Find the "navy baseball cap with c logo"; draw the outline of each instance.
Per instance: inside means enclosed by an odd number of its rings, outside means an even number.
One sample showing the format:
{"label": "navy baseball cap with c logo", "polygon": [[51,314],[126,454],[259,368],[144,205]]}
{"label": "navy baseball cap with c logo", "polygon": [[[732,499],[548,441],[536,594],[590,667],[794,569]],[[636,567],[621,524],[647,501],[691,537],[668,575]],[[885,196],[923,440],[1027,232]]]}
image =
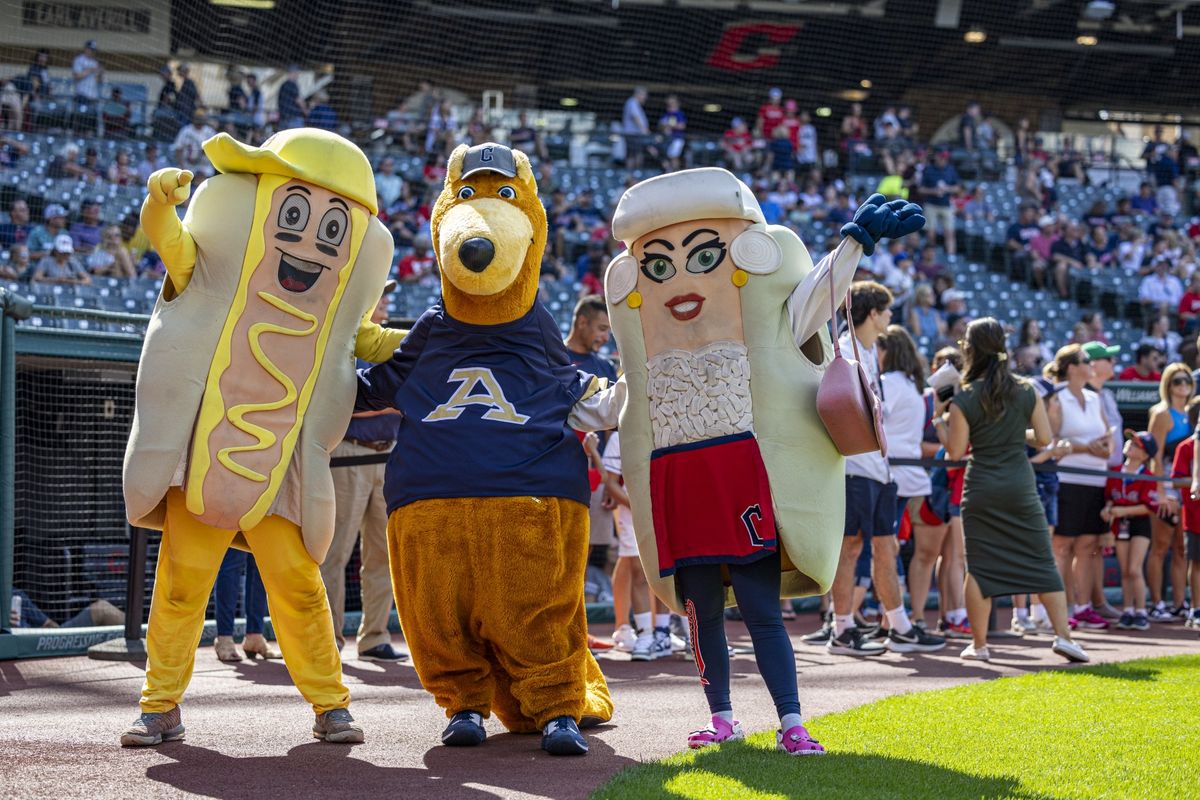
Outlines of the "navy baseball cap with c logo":
{"label": "navy baseball cap with c logo", "polygon": [[504,145],[491,142],[486,142],[471,147],[464,156],[461,178],[466,178],[476,173],[488,171],[493,172],[509,177],[516,177],[517,171],[515,160],[511,149]]}

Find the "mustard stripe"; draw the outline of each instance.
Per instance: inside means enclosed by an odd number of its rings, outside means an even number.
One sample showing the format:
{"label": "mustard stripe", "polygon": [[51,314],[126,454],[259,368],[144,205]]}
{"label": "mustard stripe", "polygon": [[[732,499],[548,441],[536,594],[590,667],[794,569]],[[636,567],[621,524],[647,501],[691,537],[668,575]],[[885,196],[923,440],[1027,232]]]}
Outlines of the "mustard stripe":
{"label": "mustard stripe", "polygon": [[[318,330],[313,367],[306,379],[298,400],[294,424],[284,437],[281,449],[281,459],[272,470],[269,486],[254,505],[240,520],[240,526],[244,529],[251,528],[265,517],[274,499],[285,474],[318,378],[321,372],[333,323],[354,268],[372,218],[359,207],[351,207],[351,232],[350,252],[346,264],[338,273],[338,283]],[[364,310],[354,311],[357,320]],[[345,353],[348,358],[353,353]]]}
{"label": "mustard stripe", "polygon": [[245,416],[251,413],[276,410],[292,404],[297,398],[295,383],[273,363],[263,350],[260,341],[262,334],[271,333],[299,337],[310,335],[317,328],[317,317],[296,308],[282,299],[261,290],[258,297],[291,316],[309,323],[305,329],[292,329],[273,323],[260,322],[252,325],[249,331],[250,348],[257,363],[285,388],[284,395],[279,400],[263,403],[243,403],[231,408],[226,416],[233,426],[257,439],[254,444],[225,447],[217,453],[217,460],[235,474],[256,482],[267,481],[267,476],[238,463],[231,458],[232,453],[261,451],[274,446],[277,437],[272,431],[246,421]]}

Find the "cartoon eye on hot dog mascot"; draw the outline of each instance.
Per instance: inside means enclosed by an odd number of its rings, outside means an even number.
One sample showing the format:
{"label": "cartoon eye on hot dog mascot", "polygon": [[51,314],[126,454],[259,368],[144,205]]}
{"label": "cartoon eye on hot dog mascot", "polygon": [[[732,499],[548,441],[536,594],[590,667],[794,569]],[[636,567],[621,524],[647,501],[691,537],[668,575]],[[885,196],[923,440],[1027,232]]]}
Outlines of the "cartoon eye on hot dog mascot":
{"label": "cartoon eye on hot dog mascot", "polygon": [[432,213],[432,236],[441,272],[443,301],[423,314],[390,361],[360,372],[358,410],[398,409],[404,413],[385,479],[390,560],[396,603],[418,677],[451,719],[441,739],[448,746],[472,746],[484,743],[483,719],[493,713],[511,732],[543,732],[542,747],[552,754],[583,754],[589,747],[577,726],[609,720],[613,708],[603,676],[588,649],[583,586],[588,540],[589,487],[585,454],[567,421],[573,407],[598,391],[598,380],[573,367],[556,322],[536,299],[548,224],[527,157],[504,146],[488,143],[452,152],[445,183]]}
{"label": "cartoon eye on hot dog mascot", "polygon": [[293,681],[317,714],[313,734],[328,741],[363,741],[362,730],[352,721],[320,569],[334,529],[334,496],[328,455],[345,430],[354,404],[356,356],[375,362],[388,359],[404,333],[371,324],[369,315],[381,293],[392,258],[392,239],[378,219],[373,174],[368,160],[356,146],[333,133],[309,128],[280,132],[255,149],[220,133],[203,146],[219,174],[201,184],[181,222],[175,208],[190,194],[192,173],[168,167],[151,175],[141,222],[168,271],[149,323],[137,378],[135,415],[123,467],[128,519],[135,525],[163,530],[147,636],[148,663],[139,719],[122,737],[123,745],[150,745],[183,735],[179,706],[191,675],[207,602],[224,552],[232,543],[254,553],[267,591],[272,622]]}
{"label": "cartoon eye on hot dog mascot", "polygon": [[[872,253],[877,238],[903,236],[924,224],[917,206],[873,196],[842,229],[844,240],[815,267],[799,237],[788,228],[766,224],[757,201],[747,186],[724,169],[706,168],[659,176],[633,186],[619,199],[612,232],[628,249],[611,262],[606,273],[606,298],[625,373],[619,425],[623,474],[630,497],[641,560],[656,595],[689,620],[694,655],[712,715],[710,725],[688,735],[689,747],[702,747],[744,736],[732,713],[723,609],[736,602],[751,633],[757,660],[781,718],[776,746],[788,754],[819,754],[825,751],[802,726],[792,648],[780,615],[779,598],[826,592],[837,567],[844,517],[843,462],[816,413],[815,394],[829,357],[830,269],[838,299],[845,294],[863,252]],[[591,417],[591,426],[602,427],[605,419]]]}

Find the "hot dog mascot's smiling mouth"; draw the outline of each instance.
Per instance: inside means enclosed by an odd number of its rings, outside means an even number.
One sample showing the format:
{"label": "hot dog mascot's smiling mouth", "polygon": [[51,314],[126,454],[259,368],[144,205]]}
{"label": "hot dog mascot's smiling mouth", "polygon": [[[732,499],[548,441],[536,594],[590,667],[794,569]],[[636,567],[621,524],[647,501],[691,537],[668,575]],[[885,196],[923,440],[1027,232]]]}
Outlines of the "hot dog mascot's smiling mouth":
{"label": "hot dog mascot's smiling mouth", "polygon": [[278,272],[278,278],[280,286],[289,292],[302,293],[311,288],[317,281],[323,271],[330,267],[314,262],[303,260],[290,255],[281,249],[276,247],[280,254]]}

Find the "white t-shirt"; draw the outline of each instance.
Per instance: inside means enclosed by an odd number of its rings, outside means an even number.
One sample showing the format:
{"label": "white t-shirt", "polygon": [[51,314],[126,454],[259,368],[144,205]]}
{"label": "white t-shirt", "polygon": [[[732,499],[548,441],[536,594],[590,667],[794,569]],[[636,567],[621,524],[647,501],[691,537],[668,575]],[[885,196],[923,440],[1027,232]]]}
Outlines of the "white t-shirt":
{"label": "white t-shirt", "polygon": [[[99,98],[99,73],[94,72],[84,77],[75,80],[75,95],[95,100]],[[97,60],[81,52],[74,60],[72,69],[75,74],[91,69],[96,69],[99,65]]]}
{"label": "white t-shirt", "polygon": [[796,159],[800,164],[813,163],[817,163],[818,159],[818,153],[817,134],[814,126],[810,124],[800,126]]}
{"label": "white t-shirt", "polygon": [[190,124],[181,128],[173,144],[172,149],[180,151],[181,166],[195,171],[197,167],[208,167],[208,162],[203,150],[203,143],[215,135],[215,131],[210,127],[205,125],[198,129]]}
{"label": "white t-shirt", "polygon": [[[884,429],[886,435],[889,455],[899,458],[920,458],[925,422],[925,401],[910,377],[900,371],[890,371],[881,376],[884,395],[883,409]],[[892,469],[893,478],[897,484],[899,497],[927,497],[931,491],[931,480],[925,469],[914,466],[899,466]]]}
{"label": "white t-shirt", "polygon": [[[845,457],[845,475],[869,478],[883,484],[891,483],[892,479],[891,471],[883,455],[877,451]],[[882,388],[880,381],[878,356],[876,347],[865,348],[860,340],[858,349],[862,364],[867,374],[872,387],[878,396],[882,396]],[[851,332],[847,331],[839,340],[842,356],[848,359],[854,359],[854,351],[850,340]],[[887,427],[887,410],[884,404],[883,417],[886,435]]]}
{"label": "white t-shirt", "polygon": [[[1107,426],[1099,395],[1090,389],[1083,389],[1083,405],[1065,385],[1056,395],[1062,410],[1062,421],[1058,436],[1076,444],[1084,445],[1107,434]],[[1102,470],[1107,468],[1105,459],[1088,453],[1077,453],[1065,456],[1059,460],[1059,465]],[[1082,475],[1064,472],[1060,474],[1060,483],[1087,486],[1103,487],[1106,482],[1105,476]]]}
{"label": "white t-shirt", "polygon": [[[602,455],[602,462],[605,470],[619,476],[622,476],[619,436],[617,431],[612,431],[608,436],[608,440]],[[634,536],[634,528],[632,511],[628,506],[617,504],[615,517],[619,538]]]}

